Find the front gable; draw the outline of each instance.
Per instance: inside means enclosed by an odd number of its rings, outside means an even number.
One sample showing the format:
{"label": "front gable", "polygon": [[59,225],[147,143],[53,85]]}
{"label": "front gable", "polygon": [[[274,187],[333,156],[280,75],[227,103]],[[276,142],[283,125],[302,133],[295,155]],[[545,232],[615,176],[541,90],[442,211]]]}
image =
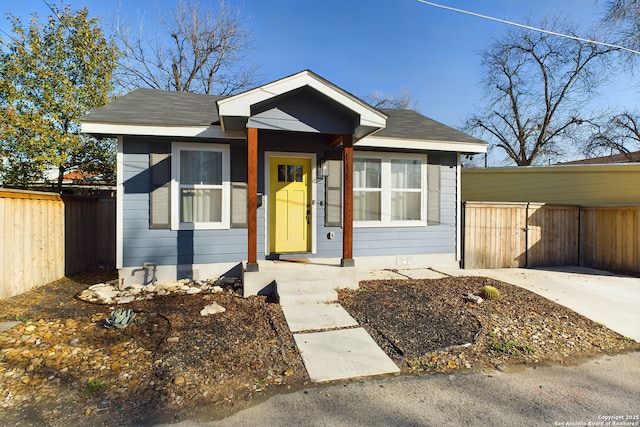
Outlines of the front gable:
{"label": "front gable", "polygon": [[350,134],[357,126],[359,119],[359,115],[334,101],[325,95],[312,88],[306,86],[252,105],[251,110],[251,115],[247,122],[246,126],[260,129],[279,130],[314,133],[339,134]]}
{"label": "front gable", "polygon": [[[246,92],[224,99],[218,100],[217,104],[221,126],[225,131],[239,130],[250,126],[246,123],[253,119],[252,124],[263,126],[258,128],[277,128],[278,124],[289,126],[294,130],[301,128],[307,131],[329,133],[349,133],[358,139],[386,127],[387,115],[374,108],[312,72],[306,70],[301,72]],[[324,132],[327,116],[336,119],[344,125],[339,128],[344,128],[345,119],[352,120],[351,127],[348,132]],[[315,106],[306,100],[319,101],[319,105]],[[309,113],[320,113],[320,117],[314,117]],[[261,116],[254,119],[254,114]]]}

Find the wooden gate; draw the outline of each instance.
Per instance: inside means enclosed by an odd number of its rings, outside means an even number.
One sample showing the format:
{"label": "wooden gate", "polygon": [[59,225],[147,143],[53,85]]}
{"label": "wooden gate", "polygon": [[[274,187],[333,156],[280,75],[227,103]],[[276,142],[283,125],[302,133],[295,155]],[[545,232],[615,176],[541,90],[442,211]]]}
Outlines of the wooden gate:
{"label": "wooden gate", "polygon": [[580,211],[578,206],[550,205],[535,203],[496,203],[466,202],[464,212],[464,268],[502,268],[577,265],[579,261],[579,219]]}

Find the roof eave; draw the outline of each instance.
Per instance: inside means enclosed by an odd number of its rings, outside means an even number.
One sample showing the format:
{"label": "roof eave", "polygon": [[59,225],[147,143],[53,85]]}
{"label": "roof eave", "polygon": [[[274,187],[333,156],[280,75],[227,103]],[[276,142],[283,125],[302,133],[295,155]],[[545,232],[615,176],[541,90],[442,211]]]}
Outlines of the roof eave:
{"label": "roof eave", "polygon": [[123,135],[146,136],[188,137],[214,138],[237,139],[245,139],[246,133],[242,131],[225,132],[220,126],[207,125],[173,126],[134,124],[128,124],[97,122],[86,122],[81,122],[81,133],[104,137],[114,137]]}
{"label": "roof eave", "polygon": [[361,139],[356,143],[359,147],[400,149],[427,150],[455,152],[470,154],[486,153],[487,149],[487,143],[480,141],[476,142],[468,141],[451,141],[428,139],[404,138],[382,137],[371,135]]}

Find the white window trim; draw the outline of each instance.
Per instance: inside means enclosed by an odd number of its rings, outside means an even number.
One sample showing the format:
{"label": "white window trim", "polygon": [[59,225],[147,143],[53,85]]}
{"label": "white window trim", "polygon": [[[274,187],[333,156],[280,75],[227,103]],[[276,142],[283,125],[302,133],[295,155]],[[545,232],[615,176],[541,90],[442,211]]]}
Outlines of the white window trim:
{"label": "white window trim", "polygon": [[[194,230],[217,229],[230,229],[230,211],[231,207],[230,198],[230,150],[228,145],[218,144],[172,142],[172,158],[171,167],[172,171],[171,184],[171,230]],[[188,223],[180,222],[180,185],[179,181],[180,173],[180,151],[213,151],[222,153],[222,193],[221,222],[206,222]]]}
{"label": "white window trim", "polygon": [[[381,221],[354,221],[354,227],[360,228],[373,227],[394,227],[427,226],[427,156],[422,154],[393,153],[375,152],[356,152],[353,159],[372,159],[381,160]],[[408,160],[413,161],[418,159],[421,163],[421,186],[420,190],[421,198],[421,210],[420,214],[421,220],[401,221],[391,221],[391,192],[401,190],[391,188],[391,160]],[[354,191],[366,191],[366,189],[360,189],[354,187]],[[414,191],[411,189],[404,189],[407,191]]]}

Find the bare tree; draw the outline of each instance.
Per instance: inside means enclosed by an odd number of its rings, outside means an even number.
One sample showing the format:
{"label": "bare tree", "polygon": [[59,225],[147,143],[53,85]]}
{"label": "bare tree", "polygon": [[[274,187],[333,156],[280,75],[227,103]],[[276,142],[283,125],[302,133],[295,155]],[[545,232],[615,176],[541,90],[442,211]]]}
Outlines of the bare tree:
{"label": "bare tree", "polygon": [[[615,42],[630,49],[640,50],[640,2],[637,0],[610,0],[605,3],[605,14],[602,22],[611,29],[611,33],[616,38]],[[638,59],[638,55],[630,53],[627,57],[632,62]]]}
{"label": "bare tree", "polygon": [[[543,33],[520,29],[509,29],[502,38],[493,40],[487,48],[481,52],[483,69],[484,102],[479,113],[469,118],[465,128],[484,137],[494,146],[500,148],[517,166],[526,166],[561,154],[564,147],[575,139],[577,128],[592,118],[584,116],[583,108],[606,76],[599,67],[604,64],[603,58],[614,49]],[[556,19],[540,26],[548,29],[574,35],[574,30],[564,21]]]}
{"label": "bare tree", "polygon": [[603,126],[599,126],[598,129],[589,140],[587,148],[589,153],[593,154],[597,153],[599,154],[603,151],[621,153],[632,162],[637,161],[632,152],[640,150],[640,117],[636,114],[626,112],[613,117]]}
{"label": "bare tree", "polygon": [[378,91],[375,91],[363,97],[365,101],[375,108],[386,109],[407,109],[418,110],[418,102],[407,88],[403,88],[396,94],[389,94]]}
{"label": "bare tree", "polygon": [[231,8],[225,0],[218,0],[215,10],[207,4],[201,5],[197,0],[186,2],[178,0],[176,7],[171,12],[168,20],[161,20],[160,31],[153,31],[144,27],[142,22],[139,23],[137,32],[133,35],[129,25],[118,19],[114,29],[116,39],[123,54],[116,77],[120,87],[126,90],[142,87],[184,92],[195,92],[209,94],[228,95],[253,87],[256,83],[257,66],[248,61],[247,55],[253,45],[250,32],[244,25],[240,10]]}

